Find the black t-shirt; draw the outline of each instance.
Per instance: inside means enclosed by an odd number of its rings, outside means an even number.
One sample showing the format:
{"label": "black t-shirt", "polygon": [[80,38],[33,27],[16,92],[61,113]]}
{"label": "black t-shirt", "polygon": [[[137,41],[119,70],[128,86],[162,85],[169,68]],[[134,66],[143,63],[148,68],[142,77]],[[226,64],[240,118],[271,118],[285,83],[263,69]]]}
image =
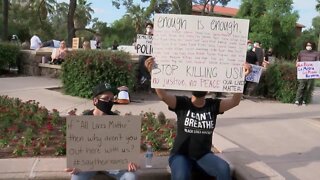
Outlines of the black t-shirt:
{"label": "black t-shirt", "polygon": [[247,51],[246,58],[246,62],[250,64],[256,64],[257,60],[258,61],[256,53],[252,51]]}
{"label": "black t-shirt", "polygon": [[191,98],[184,96],[176,96],[177,103],[175,109],[169,109],[175,112],[177,116],[177,136],[176,136],[171,154],[182,154],[196,160],[200,158],[207,153],[211,152],[212,140],[212,134],[216,124],[216,117],[219,112],[220,99],[206,98],[204,107],[200,108],[195,107],[191,102]]}
{"label": "black t-shirt", "polygon": [[[93,111],[95,110],[86,110],[88,111],[85,111],[84,110],[83,115],[93,115]],[[118,115],[118,114],[111,111],[107,114],[105,115]]]}

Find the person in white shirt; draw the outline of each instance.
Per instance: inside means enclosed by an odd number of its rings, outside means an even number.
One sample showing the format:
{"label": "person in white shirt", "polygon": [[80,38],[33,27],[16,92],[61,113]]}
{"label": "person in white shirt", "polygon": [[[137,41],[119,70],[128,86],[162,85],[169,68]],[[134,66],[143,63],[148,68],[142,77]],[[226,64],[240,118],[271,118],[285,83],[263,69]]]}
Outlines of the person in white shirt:
{"label": "person in white shirt", "polygon": [[30,49],[35,50],[40,48],[42,44],[42,43],[39,37],[35,34],[35,35],[32,36],[30,40]]}

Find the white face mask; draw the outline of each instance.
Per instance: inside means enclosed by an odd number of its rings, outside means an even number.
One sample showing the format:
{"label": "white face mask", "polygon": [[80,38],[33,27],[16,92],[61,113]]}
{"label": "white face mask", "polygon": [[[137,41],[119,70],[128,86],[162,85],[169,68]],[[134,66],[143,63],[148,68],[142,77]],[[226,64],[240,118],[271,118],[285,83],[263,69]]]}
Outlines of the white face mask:
{"label": "white face mask", "polygon": [[310,51],[311,49],[312,51],[312,47],[310,46],[306,46],[306,50]]}

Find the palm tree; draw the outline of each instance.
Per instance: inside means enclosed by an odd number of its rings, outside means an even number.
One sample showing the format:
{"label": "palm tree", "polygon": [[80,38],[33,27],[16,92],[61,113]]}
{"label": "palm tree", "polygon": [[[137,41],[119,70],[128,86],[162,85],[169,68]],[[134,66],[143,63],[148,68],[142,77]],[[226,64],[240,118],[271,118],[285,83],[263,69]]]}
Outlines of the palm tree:
{"label": "palm tree", "polygon": [[144,25],[147,20],[146,15],[145,17],[145,12],[144,8],[141,8],[140,5],[133,5],[127,9],[127,14],[125,15],[131,18],[137,34],[142,32],[144,28]]}
{"label": "palm tree", "polygon": [[76,8],[74,17],[75,19],[75,24],[76,28],[84,29],[90,22],[92,18],[91,14],[95,12],[94,11],[91,7],[92,3],[87,3],[87,1],[85,0],[79,0],[78,5],[77,3],[77,8]]}

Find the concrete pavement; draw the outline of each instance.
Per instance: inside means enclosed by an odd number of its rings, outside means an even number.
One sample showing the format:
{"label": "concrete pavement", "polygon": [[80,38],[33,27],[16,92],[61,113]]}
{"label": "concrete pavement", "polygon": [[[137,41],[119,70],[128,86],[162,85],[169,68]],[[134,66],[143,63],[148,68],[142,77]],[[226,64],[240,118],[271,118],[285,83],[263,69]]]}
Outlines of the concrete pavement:
{"label": "concrete pavement", "polygon": [[[217,126],[215,131],[214,140],[214,144],[218,149],[222,151],[221,155],[225,157],[230,163],[233,168],[237,179],[274,179],[307,180],[319,179],[320,175],[320,146],[319,142],[320,134],[320,88],[315,91],[313,102],[309,105],[305,107],[297,107],[291,104],[283,104],[278,102],[258,99],[248,99],[242,100],[239,106],[223,114],[218,116]],[[79,115],[83,110],[92,108],[92,100],[64,95],[57,91],[47,89],[61,86],[60,80],[41,77],[16,77],[14,78],[0,78],[0,95],[7,95],[11,97],[17,97],[23,100],[36,100],[42,105],[49,109],[56,109],[64,115],[73,108],[77,108]],[[68,178],[68,175],[62,171],[65,166],[65,158],[32,158],[22,159],[18,158],[16,159],[0,159],[0,179],[63,179]],[[152,95],[148,94],[149,97],[144,100],[142,99],[147,95],[131,98],[140,102],[134,102],[128,105],[115,105],[114,109],[118,110],[123,114],[130,112],[135,115],[139,114],[142,111],[164,112],[168,118],[175,118],[175,115],[167,109],[165,105]],[[184,92],[173,92],[176,93],[186,93]]]}

